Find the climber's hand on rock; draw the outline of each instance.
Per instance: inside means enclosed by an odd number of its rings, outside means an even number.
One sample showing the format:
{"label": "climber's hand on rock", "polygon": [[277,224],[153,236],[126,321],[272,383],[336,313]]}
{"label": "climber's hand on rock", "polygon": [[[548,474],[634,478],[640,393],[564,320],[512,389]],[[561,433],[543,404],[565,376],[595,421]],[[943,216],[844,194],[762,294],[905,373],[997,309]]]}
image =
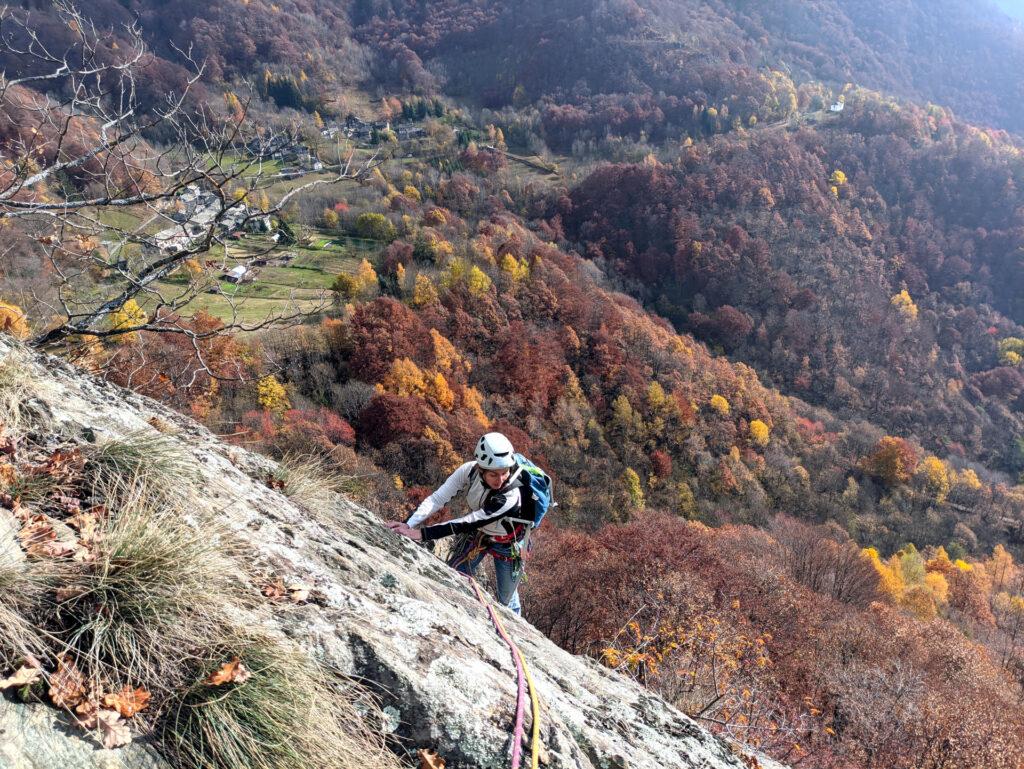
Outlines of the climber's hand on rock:
{"label": "climber's hand on rock", "polygon": [[388,528],[401,535],[409,538],[415,541],[420,541],[422,538],[422,533],[417,529],[412,528],[406,525],[405,523],[397,521],[387,522]]}

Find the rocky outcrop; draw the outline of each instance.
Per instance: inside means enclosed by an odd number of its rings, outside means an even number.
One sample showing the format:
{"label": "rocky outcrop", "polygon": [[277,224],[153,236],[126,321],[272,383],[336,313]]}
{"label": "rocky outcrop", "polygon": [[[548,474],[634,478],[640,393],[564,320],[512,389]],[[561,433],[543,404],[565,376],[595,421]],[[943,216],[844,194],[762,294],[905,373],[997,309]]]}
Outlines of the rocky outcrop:
{"label": "rocky outcrop", "polygon": [[[516,694],[515,671],[507,649],[465,580],[416,544],[391,534],[373,514],[338,495],[305,503],[268,487],[266,480],[276,467],[269,460],[223,443],[199,425],[146,399],[51,360],[33,359],[29,364],[37,369],[33,408],[46,414],[54,431],[86,442],[158,428],[193,458],[196,476],[182,486],[197,490],[195,504],[223,518],[254,559],[276,573],[314,589],[310,602],[268,604],[266,620],[327,663],[366,683],[382,701],[385,716],[376,727],[389,733],[395,749],[434,748],[451,768],[507,768]],[[756,765],[657,697],[589,659],[565,653],[524,621],[501,609],[503,620],[529,664],[541,698],[541,731],[546,766],[587,769],[738,768]],[[160,762],[143,743],[120,751],[103,751],[65,728],[53,709],[0,702],[0,766],[38,769],[121,766],[156,769]],[[0,339],[0,359],[11,351]],[[777,766],[761,757],[760,766]]]}

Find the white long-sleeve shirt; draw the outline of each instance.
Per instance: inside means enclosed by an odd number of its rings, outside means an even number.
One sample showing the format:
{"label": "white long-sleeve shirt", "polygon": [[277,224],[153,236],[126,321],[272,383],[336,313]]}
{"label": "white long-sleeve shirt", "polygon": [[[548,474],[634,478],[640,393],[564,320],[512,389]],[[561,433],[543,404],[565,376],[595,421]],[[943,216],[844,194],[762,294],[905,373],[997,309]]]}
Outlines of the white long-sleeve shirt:
{"label": "white long-sleeve shirt", "polygon": [[490,536],[499,537],[510,534],[509,518],[516,518],[520,512],[521,500],[519,487],[521,468],[515,467],[503,486],[495,491],[485,484],[475,462],[471,461],[461,466],[433,493],[422,502],[406,523],[415,529],[427,518],[450,503],[459,493],[465,490],[468,504],[472,512],[439,525],[422,528],[423,539],[427,541],[458,533],[479,530]]}

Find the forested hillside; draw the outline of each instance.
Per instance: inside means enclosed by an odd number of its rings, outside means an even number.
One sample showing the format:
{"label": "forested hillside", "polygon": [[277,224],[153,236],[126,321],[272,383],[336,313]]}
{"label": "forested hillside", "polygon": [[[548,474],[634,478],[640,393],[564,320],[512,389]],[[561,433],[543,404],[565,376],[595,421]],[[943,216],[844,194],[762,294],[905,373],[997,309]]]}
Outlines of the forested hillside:
{"label": "forested hillside", "polygon": [[[745,120],[757,111],[762,121],[787,105],[763,105],[769,89],[758,74],[773,69],[796,83],[819,81],[837,92],[848,81],[920,102],[936,102],[975,122],[1017,130],[1024,128],[1024,114],[1017,76],[1024,61],[1021,32],[994,4],[949,0],[888,6],[859,0],[825,0],[758,4],[737,0],[569,0],[555,4],[527,0],[513,5],[485,0],[445,0],[428,4],[395,0],[216,0],[198,9],[186,0],[171,2],[99,0],[88,4],[88,14],[101,26],[117,27],[138,19],[155,54],[145,86],[153,100],[182,80],[180,48],[206,63],[206,82],[236,86],[245,77],[279,106],[342,113],[354,103],[346,98],[354,87],[403,89],[428,94],[443,93],[489,107],[537,105],[541,110],[574,108],[587,113],[613,111],[609,126],[616,130],[630,117],[646,130],[687,130],[704,109],[725,106]],[[58,49],[74,36],[54,20],[48,0],[23,0],[22,7],[31,8],[43,37]]]}
{"label": "forested hillside", "polygon": [[552,211],[584,252],[628,276],[655,309],[703,339],[757,366],[788,392],[917,435],[932,449],[974,458],[1015,474],[1024,469],[1018,353],[1024,318],[1021,248],[1020,150],[1005,139],[952,121],[942,109],[900,108],[868,92],[851,93],[841,119],[794,132],[758,131],[718,138],[704,146],[687,148],[670,164],[607,165],[576,188],[561,211]]}

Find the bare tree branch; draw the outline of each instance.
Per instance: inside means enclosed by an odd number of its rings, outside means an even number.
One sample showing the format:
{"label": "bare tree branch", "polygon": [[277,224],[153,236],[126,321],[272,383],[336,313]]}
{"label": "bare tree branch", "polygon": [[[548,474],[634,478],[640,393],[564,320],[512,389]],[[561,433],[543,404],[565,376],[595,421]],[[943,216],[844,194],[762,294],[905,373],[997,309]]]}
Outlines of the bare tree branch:
{"label": "bare tree branch", "polygon": [[[55,283],[46,306],[56,319],[29,342],[38,347],[51,347],[77,338],[100,339],[147,332],[180,334],[189,339],[201,368],[211,376],[219,375],[204,361],[200,342],[216,334],[294,323],[325,309],[332,300],[325,291],[317,298],[291,296],[281,310],[258,320],[242,320],[240,303],[224,296],[232,314],[218,328],[198,330],[188,322],[195,299],[220,283],[213,274],[264,259],[292,239],[283,209],[314,187],[364,179],[380,161],[375,155],[358,163],[352,153],[324,162],[321,176],[299,183],[272,201],[267,193],[280,178],[268,172],[266,160],[274,147],[295,142],[290,135],[252,124],[248,99],[229,115],[193,105],[190,96],[205,70],[188,49],[175,49],[188,72],[183,88],[155,108],[140,103],[137,86],[149,56],[138,24],[128,24],[115,34],[100,30],[68,0],[56,0],[57,14],[73,34],[74,44],[64,51],[55,51],[40,38],[29,14],[0,7],[0,53],[17,56],[20,72],[0,74],[0,106],[19,129],[0,146],[0,223],[15,222],[40,245]],[[228,238],[233,231],[252,229],[268,235],[276,228],[275,241],[262,248],[229,255]],[[131,322],[114,321],[133,301],[139,309]],[[169,137],[158,146],[146,137]]]}

